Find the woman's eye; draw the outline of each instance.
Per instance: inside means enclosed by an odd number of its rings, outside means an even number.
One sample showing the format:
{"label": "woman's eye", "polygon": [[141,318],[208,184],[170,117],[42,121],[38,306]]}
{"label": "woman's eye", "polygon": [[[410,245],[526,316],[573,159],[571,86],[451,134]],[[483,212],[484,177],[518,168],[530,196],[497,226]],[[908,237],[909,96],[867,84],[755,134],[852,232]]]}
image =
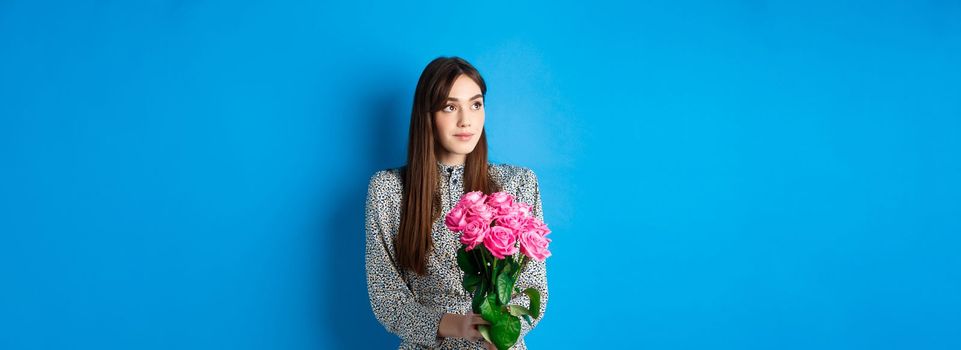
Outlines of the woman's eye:
{"label": "woman's eye", "polygon": [[483,105],[479,102],[475,102],[473,106],[474,109],[480,109],[482,106]]}
{"label": "woman's eye", "polygon": [[448,112],[453,112],[455,108],[454,107],[453,105],[448,105],[443,108],[443,111]]}

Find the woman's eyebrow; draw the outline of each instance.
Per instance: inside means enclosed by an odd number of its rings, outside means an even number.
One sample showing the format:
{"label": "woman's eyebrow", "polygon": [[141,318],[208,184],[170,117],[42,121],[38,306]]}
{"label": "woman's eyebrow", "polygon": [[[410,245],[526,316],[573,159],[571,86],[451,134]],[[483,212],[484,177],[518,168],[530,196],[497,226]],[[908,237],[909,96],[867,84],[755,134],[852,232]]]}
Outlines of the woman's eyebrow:
{"label": "woman's eyebrow", "polygon": [[[482,94],[478,94],[467,100],[473,100],[478,98],[482,98],[483,96]],[[447,100],[454,101],[459,101],[459,99],[452,97],[447,97]]]}

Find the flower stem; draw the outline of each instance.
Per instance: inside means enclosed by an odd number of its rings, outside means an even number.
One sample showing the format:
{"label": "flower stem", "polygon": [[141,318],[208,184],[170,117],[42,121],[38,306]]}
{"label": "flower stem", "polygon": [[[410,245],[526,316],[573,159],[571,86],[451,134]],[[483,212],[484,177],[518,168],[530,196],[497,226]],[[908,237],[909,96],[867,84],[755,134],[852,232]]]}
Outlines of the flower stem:
{"label": "flower stem", "polygon": [[[493,259],[493,263],[491,268],[492,274],[492,276],[496,274],[497,272],[497,265],[498,261],[495,257],[495,259]],[[496,276],[493,277],[496,278]],[[497,281],[492,281],[495,282]]]}
{"label": "flower stem", "polygon": [[519,258],[521,259],[520,266],[515,273],[514,277],[515,283],[515,285],[519,277],[520,273],[526,266],[529,260],[528,256],[523,256]]}
{"label": "flower stem", "polygon": [[480,253],[480,254],[482,261],[482,268],[485,276],[488,280],[492,279],[490,277],[490,273],[486,256],[487,256],[486,251],[484,251],[482,247]]}

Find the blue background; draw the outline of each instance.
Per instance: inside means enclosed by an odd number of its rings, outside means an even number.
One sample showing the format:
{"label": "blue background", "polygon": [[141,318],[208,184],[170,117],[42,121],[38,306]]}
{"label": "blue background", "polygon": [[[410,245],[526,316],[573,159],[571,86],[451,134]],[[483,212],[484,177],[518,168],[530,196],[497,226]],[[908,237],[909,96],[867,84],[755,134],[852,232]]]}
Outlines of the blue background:
{"label": "blue background", "polygon": [[554,255],[549,261],[550,300],[544,320],[526,339],[533,349],[618,346],[651,349],[961,349],[961,4],[957,1],[669,1],[634,4],[443,2],[420,5],[278,1],[141,1],[44,2],[2,0],[0,12],[0,349],[254,349],[393,348],[399,342],[374,320],[367,298],[363,262],[363,207],[368,179],[374,171],[403,164],[412,92],[422,68],[437,55],[460,55],[476,65],[488,81],[487,125],[492,160],[530,167],[538,174]]}

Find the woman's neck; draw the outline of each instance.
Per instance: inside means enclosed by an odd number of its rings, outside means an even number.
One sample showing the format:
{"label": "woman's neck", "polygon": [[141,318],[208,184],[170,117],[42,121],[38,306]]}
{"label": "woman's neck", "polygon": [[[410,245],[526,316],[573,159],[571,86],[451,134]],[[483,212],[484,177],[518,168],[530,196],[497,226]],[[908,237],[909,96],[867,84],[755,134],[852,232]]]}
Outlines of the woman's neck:
{"label": "woman's neck", "polygon": [[438,157],[438,162],[448,166],[461,166],[465,164],[466,160],[466,155],[458,154],[448,154]]}

